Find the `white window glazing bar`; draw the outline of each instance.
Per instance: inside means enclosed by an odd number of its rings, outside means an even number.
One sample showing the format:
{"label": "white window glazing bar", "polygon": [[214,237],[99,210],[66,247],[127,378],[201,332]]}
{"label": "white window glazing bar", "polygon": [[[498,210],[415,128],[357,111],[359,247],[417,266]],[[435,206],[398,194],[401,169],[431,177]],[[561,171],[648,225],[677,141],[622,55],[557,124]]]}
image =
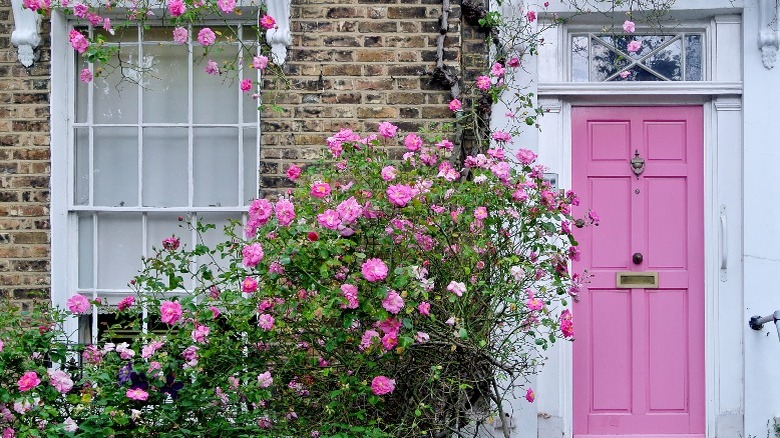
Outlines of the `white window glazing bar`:
{"label": "white window glazing bar", "polygon": [[[235,90],[238,95],[236,111],[238,111],[238,157],[237,170],[239,177],[237,180],[237,201],[236,205],[243,205],[244,199],[244,187],[246,182],[244,173],[244,152],[243,148],[244,138],[244,100],[245,96],[240,86]],[[238,36],[237,48],[238,54],[237,68],[238,72],[238,79],[239,85],[244,78],[244,71],[247,67],[244,65],[243,27],[239,25],[237,30]]]}
{"label": "white window glazing bar", "polygon": [[194,89],[194,78],[193,65],[194,61],[193,44],[193,29],[190,24],[189,29],[190,38],[187,45],[188,49],[188,93],[187,97],[188,113],[188,155],[187,159],[188,195],[188,206],[194,206],[194,192],[195,188],[194,181],[194,130],[193,126],[194,118],[194,101],[193,97]]}
{"label": "white window glazing bar", "polygon": [[[147,252],[148,244],[148,214],[144,212],[142,215],[142,253],[145,261],[148,256],[148,250]],[[143,334],[147,334],[148,330],[148,309],[147,305],[144,301],[142,304],[142,321],[143,321],[141,325]]]}
{"label": "white window glazing bar", "polygon": [[[98,214],[93,212],[92,216],[93,228],[92,232],[93,236],[92,247],[92,295],[93,299],[97,299],[98,274],[99,266],[98,241],[99,237],[98,228]],[[92,313],[92,343],[97,345],[98,339],[98,310],[97,306],[93,306]]]}
{"label": "white window glazing bar", "polygon": [[[138,94],[137,111],[137,176],[138,180],[137,185],[137,206],[144,206],[143,192],[144,194],[143,186],[143,160],[144,144],[143,125],[142,127],[143,117],[144,87],[142,86],[143,78],[139,74],[139,79],[135,85]],[[138,25],[137,32],[137,57],[139,66],[144,67],[145,65],[144,55],[143,34],[143,27]]]}

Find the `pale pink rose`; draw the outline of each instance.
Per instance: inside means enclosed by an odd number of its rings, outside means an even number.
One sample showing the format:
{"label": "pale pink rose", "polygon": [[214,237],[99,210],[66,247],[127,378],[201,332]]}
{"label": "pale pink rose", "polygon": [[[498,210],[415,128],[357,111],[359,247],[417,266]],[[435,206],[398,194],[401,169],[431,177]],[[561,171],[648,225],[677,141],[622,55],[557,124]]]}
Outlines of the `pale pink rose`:
{"label": "pale pink rose", "polygon": [[186,44],[189,39],[189,32],[186,28],[182,27],[176,27],[173,31],[173,41],[178,44]]}
{"label": "pale pink rose", "polygon": [[428,316],[430,313],[430,307],[431,309],[430,303],[426,302],[421,302],[418,306],[418,310],[421,315]]}
{"label": "pale pink rose", "polygon": [[247,277],[242,281],[241,286],[242,292],[247,293],[251,293],[255,292],[258,288],[258,283],[254,278],[250,277]]}
{"label": "pale pink rose", "polygon": [[627,20],[623,23],[623,30],[627,33],[634,33],[636,29],[635,23],[633,21]]}
{"label": "pale pink rose", "polygon": [[394,392],[395,387],[395,380],[390,379],[384,376],[380,375],[373,378],[371,386],[372,392],[376,395],[383,395]]}
{"label": "pale pink rose", "polygon": [[407,205],[409,201],[411,201],[414,196],[414,189],[407,185],[400,184],[396,185],[390,185],[386,190],[386,194],[390,202],[394,205],[399,207],[403,207]]}
{"label": "pale pink rose", "polygon": [[275,320],[273,316],[269,314],[264,313],[258,316],[258,326],[264,330],[269,330],[273,329],[274,324]]}
{"label": "pale pink rose", "polygon": [[168,12],[172,17],[176,17],[180,16],[186,12],[186,4],[181,0],[170,0],[168,4]]}
{"label": "pale pink rose", "polygon": [[573,318],[571,312],[567,309],[561,313],[559,322],[560,324],[560,329],[562,333],[565,338],[572,338],[574,335]]}
{"label": "pale pink rose", "polygon": [[361,271],[363,276],[367,281],[371,282],[375,282],[383,280],[387,277],[388,269],[385,263],[381,259],[375,258],[370,258],[363,263],[361,267]]}
{"label": "pale pink rose", "polygon": [[362,336],[360,345],[359,346],[359,350],[363,351],[370,347],[373,343],[373,339],[379,339],[380,337],[379,333],[374,330],[366,330]]}
{"label": "pale pink rose", "polygon": [[90,304],[87,298],[80,294],[75,294],[67,300],[66,304],[69,310],[73,313],[77,314],[86,312],[90,308]]}
{"label": "pale pink rose", "polygon": [[385,298],[382,302],[383,308],[392,314],[397,314],[403,309],[404,305],[404,300],[396,291],[390,290]]}
{"label": "pale pink rose", "polygon": [[490,77],[486,76],[482,75],[484,76],[479,76],[476,81],[476,84],[479,89],[484,91],[489,89],[492,86]]}
{"label": "pale pink rose", "polygon": [[262,260],[264,256],[264,252],[262,247],[260,243],[253,243],[253,244],[244,246],[242,250],[243,262],[244,267],[253,267],[257,265]]}
{"label": "pale pink rose", "polygon": [[526,301],[526,306],[529,310],[533,311],[540,310],[544,307],[544,301],[535,297],[534,293],[532,291],[528,291],[528,297]]}
{"label": "pale pink rose", "polygon": [[461,297],[466,291],[466,287],[464,283],[462,282],[451,281],[447,287],[447,290],[459,297]]}
{"label": "pale pink rose", "polygon": [[241,91],[247,93],[251,91],[253,84],[251,79],[245,79],[240,82],[240,87]]}
{"label": "pale pink rose", "polygon": [[418,331],[415,337],[415,340],[419,343],[424,343],[429,341],[430,339],[430,335],[424,332],[422,332]]}
{"label": "pale pink rose", "polygon": [[160,305],[161,321],[164,323],[171,325],[175,324],[182,316],[182,310],[181,306],[178,302],[174,301],[165,301]]}
{"label": "pale pink rose", "polygon": [[217,63],[211,59],[209,59],[206,66],[205,66],[203,70],[208,74],[211,75],[219,75],[220,73],[219,67]]}
{"label": "pale pink rose", "polygon": [[325,228],[333,230],[337,230],[341,223],[341,219],[336,211],[331,209],[329,209],[324,212],[317,215],[317,220],[320,225]]}
{"label": "pale pink rose", "polygon": [[487,218],[488,216],[488,212],[486,208],[487,207],[481,206],[475,209],[474,213],[474,217],[479,220],[483,220]]}
{"label": "pale pink rose", "polygon": [[13,428],[9,427],[8,427],[3,430],[3,438],[15,438],[15,432]]}
{"label": "pale pink rose", "polygon": [[629,42],[627,46],[628,53],[629,52],[634,53],[639,51],[642,47],[642,43],[641,42],[637,40],[632,40],[634,41]]}
{"label": "pale pink rose", "polygon": [[264,199],[257,199],[252,202],[249,208],[249,214],[250,220],[257,221],[258,225],[263,226],[269,219],[273,213],[273,206],[268,200]]}
{"label": "pale pink rose", "polygon": [[492,134],[492,138],[497,141],[500,142],[508,142],[512,140],[512,138],[510,134],[503,131],[497,131],[493,133]]}
{"label": "pale pink rose", "polygon": [[220,10],[225,13],[230,13],[234,10],[236,5],[236,1],[234,0],[218,0],[217,3]]}
{"label": "pale pink rose", "polygon": [[72,388],[74,383],[67,372],[60,370],[48,370],[47,373],[49,377],[50,382],[55,389],[59,392],[63,394],[69,392]]}
{"label": "pale pink rose", "polygon": [[528,388],[525,395],[525,399],[530,403],[533,403],[535,399],[535,394],[533,390],[534,389]]}
{"label": "pale pink rose", "polygon": [[216,36],[214,32],[209,28],[207,27],[200,30],[197,37],[198,42],[203,46],[209,46],[213,44],[216,40]]}
{"label": "pale pink rose", "polygon": [[208,343],[208,336],[210,332],[210,328],[207,326],[198,324],[191,334],[191,337],[194,342],[201,343]]}
{"label": "pale pink rose", "polygon": [[289,200],[285,199],[281,199],[276,203],[274,208],[276,217],[279,225],[283,226],[287,226],[291,224],[295,217],[294,206]]}
{"label": "pale pink rose", "polygon": [[270,372],[266,370],[266,372],[259,374],[257,378],[258,380],[259,386],[262,388],[267,388],[273,384],[273,379]]}
{"label": "pale pink rose", "polygon": [[523,164],[528,165],[532,163],[536,160],[537,156],[534,152],[527,149],[520,149],[516,154],[516,158]]}
{"label": "pale pink rose", "polygon": [[458,111],[462,109],[462,105],[461,101],[457,99],[454,99],[449,102],[448,108],[452,111]]}
{"label": "pale pink rose", "polygon": [[354,197],[351,197],[346,200],[341,202],[336,209],[341,219],[343,224],[350,224],[362,216],[363,212],[362,206],[358,203]]}
{"label": "pale pink rose", "polygon": [[272,17],[268,15],[264,15],[260,20],[260,24],[263,28],[268,29],[272,29],[274,28],[276,24],[276,20]]}
{"label": "pale pink rose", "polygon": [[340,288],[342,292],[344,297],[347,301],[347,304],[341,306],[350,309],[354,309],[359,306],[358,295],[358,290],[356,286],[349,284],[343,284]]}
{"label": "pale pink rose", "polygon": [[78,425],[70,416],[63,421],[63,429],[67,432],[74,432],[78,430]]}
{"label": "pale pink rose", "polygon": [[2,352],[4,348],[4,343],[1,339],[0,341],[0,352]]}
{"label": "pale pink rose", "polygon": [[397,132],[398,127],[389,122],[385,121],[378,125],[378,130],[380,135],[385,138],[391,138],[395,136]]}
{"label": "pale pink rose", "polygon": [[422,146],[423,142],[421,138],[417,134],[411,133],[405,137],[404,142],[406,149],[413,152],[418,150]]}
{"label": "pale pink rose", "polygon": [[395,179],[397,174],[397,170],[392,166],[385,166],[381,171],[381,176],[383,180],[387,181],[391,181]]}
{"label": "pale pink rose", "polygon": [[36,372],[32,371],[28,371],[21,376],[17,383],[19,390],[23,392],[28,391],[38,386],[41,382]]}
{"label": "pale pink rose", "polygon": [[631,73],[630,71],[623,71],[619,73],[619,76],[623,79],[627,78]]}
{"label": "pale pink rose", "polygon": [[88,12],[88,6],[82,3],[75,3],[73,6],[73,14],[80,18],[85,18]]}
{"label": "pale pink rose", "polygon": [[261,56],[256,56],[253,58],[253,62],[252,64],[255,69],[263,70],[267,67],[269,60],[266,56],[259,55]]}
{"label": "pale pink rose", "polygon": [[126,397],[133,400],[142,401],[147,401],[149,394],[142,389],[138,388],[131,388],[126,391]]}
{"label": "pale pink rose", "polygon": [[318,182],[313,184],[312,184],[311,188],[310,195],[317,198],[323,198],[327,196],[331,193],[331,189],[330,185],[326,182]]}

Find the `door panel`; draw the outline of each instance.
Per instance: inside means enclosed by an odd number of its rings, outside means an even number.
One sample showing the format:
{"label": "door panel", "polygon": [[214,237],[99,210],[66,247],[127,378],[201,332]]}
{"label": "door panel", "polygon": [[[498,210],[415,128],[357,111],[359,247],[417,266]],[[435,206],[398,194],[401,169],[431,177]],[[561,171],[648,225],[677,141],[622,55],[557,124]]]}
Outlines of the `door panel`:
{"label": "door panel", "polygon": [[[600,225],[577,230],[575,234],[581,245],[582,258],[573,265],[576,272],[589,271],[590,282],[573,309],[577,332],[574,348],[574,436],[585,438],[624,435],[655,437],[704,437],[704,413],[703,158],[703,124],[702,107],[575,107],[572,111],[573,188],[581,197],[578,215],[595,209],[601,217]],[[658,288],[617,289],[616,276],[621,271],[658,272]],[[638,177],[632,170],[631,158],[644,160],[644,169]],[[633,253],[641,253],[644,259],[637,265],[632,258]]]}

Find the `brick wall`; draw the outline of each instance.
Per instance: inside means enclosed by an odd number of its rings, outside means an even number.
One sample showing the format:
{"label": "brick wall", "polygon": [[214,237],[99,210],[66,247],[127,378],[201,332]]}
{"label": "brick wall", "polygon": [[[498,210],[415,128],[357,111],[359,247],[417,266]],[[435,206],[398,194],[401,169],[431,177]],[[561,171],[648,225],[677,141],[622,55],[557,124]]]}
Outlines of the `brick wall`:
{"label": "brick wall", "polygon": [[50,182],[49,139],[49,76],[48,27],[46,22],[42,31],[43,43],[40,58],[28,72],[18,61],[15,47],[10,43],[10,36],[13,29],[13,19],[9,0],[0,0],[0,295],[21,302],[31,299],[35,290],[49,295],[50,276],[49,187]]}
{"label": "brick wall", "polygon": [[[387,120],[393,121],[405,132],[426,129],[435,132],[444,132],[443,124],[454,121],[453,114],[446,106],[452,97],[448,88],[433,80],[430,73],[437,64],[436,41],[440,31],[439,18],[442,13],[442,0],[294,0],[291,8],[293,41],[284,70],[292,89],[288,91],[279,86],[277,94],[266,93],[266,103],[272,100],[282,109],[281,113],[269,110],[264,112],[261,164],[261,190],[266,196],[290,185],[284,174],[290,163],[304,164],[319,157],[326,138],[344,126],[360,132],[375,132],[378,123]],[[461,22],[460,6],[453,1],[450,11],[444,47],[444,61],[460,77],[472,78],[475,68],[484,68],[487,55],[484,42],[486,35]],[[464,54],[463,48],[467,48],[472,52]]]}

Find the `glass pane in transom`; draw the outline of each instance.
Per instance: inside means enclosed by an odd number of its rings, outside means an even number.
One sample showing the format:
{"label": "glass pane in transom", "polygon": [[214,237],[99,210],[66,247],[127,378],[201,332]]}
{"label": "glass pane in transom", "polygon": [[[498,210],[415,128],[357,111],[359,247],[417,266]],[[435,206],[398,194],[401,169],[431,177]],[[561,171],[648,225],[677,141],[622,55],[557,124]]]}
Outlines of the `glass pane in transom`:
{"label": "glass pane in transom", "polygon": [[682,80],[682,39],[677,39],[665,46],[654,54],[643,61],[644,64],[657,73],[666,78],[673,81],[678,81]]}
{"label": "glass pane in transom", "polygon": [[630,61],[624,56],[608,48],[597,41],[592,41],[592,54],[590,78],[591,81],[605,81],[622,69],[629,65]]}

